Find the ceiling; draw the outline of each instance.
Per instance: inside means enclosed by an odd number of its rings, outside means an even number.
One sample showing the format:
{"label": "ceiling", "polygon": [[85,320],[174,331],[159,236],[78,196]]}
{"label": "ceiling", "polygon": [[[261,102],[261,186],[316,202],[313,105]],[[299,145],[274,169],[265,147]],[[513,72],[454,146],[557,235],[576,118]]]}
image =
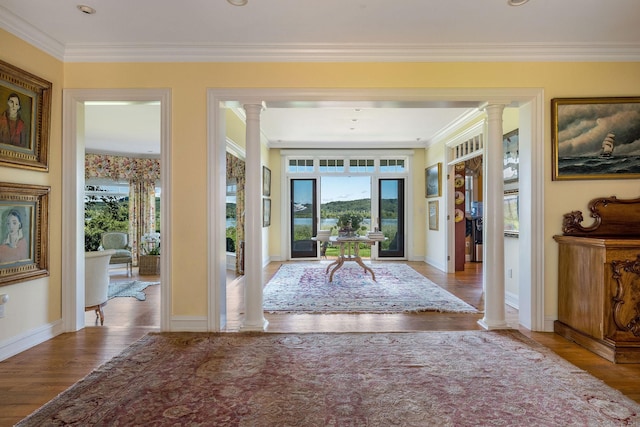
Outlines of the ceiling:
{"label": "ceiling", "polygon": [[[160,0],[0,0],[0,27],[65,62],[125,62],[302,61],[306,62],[391,61],[428,62],[463,61],[640,61],[640,2],[636,0],[532,0],[520,6],[509,6],[506,0],[249,0],[246,6],[233,6],[225,0],[190,0],[186,3]],[[302,109],[268,104],[261,117],[263,135],[270,141],[310,143],[343,142],[355,144],[370,142],[393,143],[408,146],[426,142],[450,123],[474,107],[469,105],[407,106],[359,106],[346,104],[329,108],[311,104]],[[93,105],[87,107],[86,147],[96,151],[149,154],[159,153],[159,106],[143,104],[123,105]],[[95,9],[96,14],[85,14],[77,8],[81,3]]]}

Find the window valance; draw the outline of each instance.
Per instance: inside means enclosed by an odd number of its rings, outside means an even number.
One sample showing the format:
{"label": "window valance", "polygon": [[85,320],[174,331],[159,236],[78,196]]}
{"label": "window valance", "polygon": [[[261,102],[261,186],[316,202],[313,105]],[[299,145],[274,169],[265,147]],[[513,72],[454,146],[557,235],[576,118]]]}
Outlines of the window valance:
{"label": "window valance", "polygon": [[85,154],[85,179],[92,178],[109,178],[117,181],[121,180],[132,181],[153,181],[155,182],[160,180],[160,159],[142,158],[137,158],[100,154]]}

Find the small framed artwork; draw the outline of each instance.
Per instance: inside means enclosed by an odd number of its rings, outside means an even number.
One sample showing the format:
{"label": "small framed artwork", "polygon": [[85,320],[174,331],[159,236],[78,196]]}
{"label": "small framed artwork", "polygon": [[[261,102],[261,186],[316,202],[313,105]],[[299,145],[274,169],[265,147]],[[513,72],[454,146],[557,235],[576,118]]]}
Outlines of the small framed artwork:
{"label": "small framed artwork", "polygon": [[429,230],[438,230],[439,224],[439,201],[428,201],[428,214]]}
{"label": "small framed artwork", "polygon": [[49,275],[48,266],[48,198],[50,187],[31,185],[0,183],[0,255],[0,286],[30,280]]}
{"label": "small framed artwork", "polygon": [[609,98],[559,98],[551,100],[552,152],[552,180],[630,179],[628,178],[640,178],[640,97],[611,97]]}
{"label": "small framed artwork", "polygon": [[517,190],[504,191],[504,235],[507,237],[519,237],[519,194]]}
{"label": "small framed artwork", "polygon": [[263,198],[263,227],[269,227],[270,225],[271,213],[271,199],[267,198]]}
{"label": "small framed artwork", "polygon": [[518,181],[519,177],[519,130],[516,129],[504,135],[503,136],[503,172],[504,182],[507,183]]}
{"label": "small framed artwork", "polygon": [[28,169],[48,171],[49,133],[50,129],[51,101],[52,84],[36,76],[0,60],[0,165]]}
{"label": "small framed artwork", "polygon": [[263,166],[263,196],[268,197],[270,197],[271,193],[270,188],[271,190],[271,173],[270,169],[265,166]]}
{"label": "small framed artwork", "polygon": [[438,163],[425,169],[425,195],[427,198],[434,197],[441,197],[441,183],[442,167],[442,163]]}

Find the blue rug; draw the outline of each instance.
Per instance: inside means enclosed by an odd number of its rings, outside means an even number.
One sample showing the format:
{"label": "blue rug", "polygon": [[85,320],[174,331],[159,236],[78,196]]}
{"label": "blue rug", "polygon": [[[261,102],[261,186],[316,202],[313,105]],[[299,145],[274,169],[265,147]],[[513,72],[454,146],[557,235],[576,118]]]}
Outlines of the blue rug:
{"label": "blue rug", "polygon": [[146,300],[146,295],[143,290],[152,285],[157,285],[161,282],[144,282],[135,280],[131,281],[116,283],[109,283],[108,295],[109,299],[116,297],[133,297],[141,301]]}

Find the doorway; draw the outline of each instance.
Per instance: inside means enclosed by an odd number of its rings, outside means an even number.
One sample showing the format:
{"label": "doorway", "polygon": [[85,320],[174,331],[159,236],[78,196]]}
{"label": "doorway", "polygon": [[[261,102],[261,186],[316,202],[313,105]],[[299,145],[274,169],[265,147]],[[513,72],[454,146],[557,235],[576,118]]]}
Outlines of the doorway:
{"label": "doorway", "polygon": [[85,137],[84,120],[86,112],[86,104],[90,102],[116,102],[135,103],[160,102],[160,139],[161,155],[160,162],[162,173],[160,183],[163,192],[160,204],[160,215],[163,219],[163,230],[162,237],[163,247],[160,257],[160,276],[164,278],[160,291],[160,330],[167,330],[171,305],[170,300],[170,267],[169,263],[171,248],[170,207],[171,199],[171,168],[169,155],[170,149],[170,91],[165,89],[133,89],[129,90],[117,89],[71,89],[63,91],[63,162],[65,166],[63,174],[63,217],[62,221],[63,237],[63,269],[62,273],[63,293],[63,305],[62,309],[64,329],[68,333],[85,327],[84,294],[84,224],[85,152]]}
{"label": "doorway", "polygon": [[[521,187],[520,206],[525,215],[520,218],[521,228],[527,231],[520,234],[520,252],[526,254],[521,265],[520,282],[521,286],[520,323],[532,330],[552,330],[552,323],[545,323],[544,312],[544,228],[543,224],[544,144],[540,143],[544,138],[544,93],[541,89],[517,88],[484,89],[480,88],[451,88],[443,90],[425,88],[357,89],[350,88],[342,89],[254,89],[221,89],[208,89],[207,103],[210,114],[208,138],[210,146],[214,148],[209,157],[209,170],[215,170],[223,167],[223,157],[219,155],[224,146],[224,129],[218,125],[223,122],[225,106],[261,101],[291,105],[303,99],[309,105],[315,103],[320,109],[322,102],[353,100],[360,102],[376,102],[409,100],[435,105],[475,104],[478,108],[489,100],[516,106],[520,109],[521,119],[520,127],[522,134],[528,137],[521,139],[521,178],[528,185]],[[224,194],[213,194],[210,216],[214,225],[211,235],[215,239],[217,228],[223,229],[224,218],[218,206],[223,206]],[[217,307],[217,297],[221,291],[215,281],[210,281],[210,303],[216,305],[211,312],[210,326],[224,321],[224,306]],[[223,266],[215,261],[220,258],[215,253],[211,255],[210,277],[218,277]],[[444,260],[436,259],[436,265],[446,268],[446,256],[452,244],[445,243]],[[285,242],[289,230],[284,227],[279,235],[268,236]],[[286,259],[286,251],[281,245],[278,252],[270,255]],[[210,186],[216,188],[215,174],[210,174]],[[408,199],[408,212],[413,212],[412,199]],[[210,240],[211,246],[215,247],[215,240]],[[286,186],[281,190],[286,193]]]}

